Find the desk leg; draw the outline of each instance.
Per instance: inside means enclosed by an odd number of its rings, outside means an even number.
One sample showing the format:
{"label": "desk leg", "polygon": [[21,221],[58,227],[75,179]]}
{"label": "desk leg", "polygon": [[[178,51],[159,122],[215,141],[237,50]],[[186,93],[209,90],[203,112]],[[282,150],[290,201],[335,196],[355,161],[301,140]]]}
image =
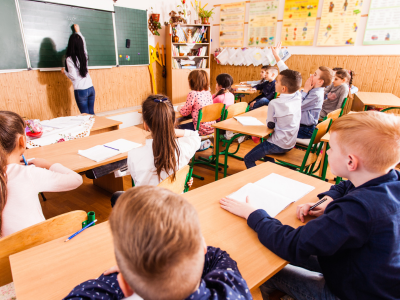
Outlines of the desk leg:
{"label": "desk leg", "polygon": [[219,137],[219,129],[217,128],[215,129],[214,130],[214,138],[215,142],[214,149],[215,152],[214,153],[216,158],[215,165],[215,181],[219,180],[218,179],[219,165],[219,142],[220,144]]}

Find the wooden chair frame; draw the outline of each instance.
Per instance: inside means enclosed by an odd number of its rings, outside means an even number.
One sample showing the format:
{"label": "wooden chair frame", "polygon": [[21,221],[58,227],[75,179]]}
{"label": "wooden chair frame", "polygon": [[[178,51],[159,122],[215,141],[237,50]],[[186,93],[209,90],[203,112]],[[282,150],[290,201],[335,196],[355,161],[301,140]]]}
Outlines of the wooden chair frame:
{"label": "wooden chair frame", "polygon": [[174,175],[171,175],[165,179],[156,186],[161,187],[171,190],[175,193],[180,194],[183,192],[186,192],[188,188],[187,183],[189,178],[188,177],[190,171],[190,167],[191,166],[187,165],[182,168],[176,172],[176,178],[173,182],[172,177]]}

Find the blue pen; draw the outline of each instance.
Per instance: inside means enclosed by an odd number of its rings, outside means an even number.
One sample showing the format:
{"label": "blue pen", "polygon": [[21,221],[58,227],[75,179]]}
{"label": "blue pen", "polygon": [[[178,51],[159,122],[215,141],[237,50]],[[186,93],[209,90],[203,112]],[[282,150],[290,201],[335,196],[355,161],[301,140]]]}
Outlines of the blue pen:
{"label": "blue pen", "polygon": [[98,220],[96,218],[94,221],[87,225],[83,228],[77,232],[75,233],[71,236],[65,240],[65,242],[69,241],[71,239],[86,229],[91,226],[95,224],[94,223]]}
{"label": "blue pen", "polygon": [[119,149],[114,148],[104,145],[103,146],[114,150],[119,151]]}
{"label": "blue pen", "polygon": [[23,154],[22,156],[23,160],[26,166],[27,164],[28,166],[28,163],[25,157],[24,156]]}

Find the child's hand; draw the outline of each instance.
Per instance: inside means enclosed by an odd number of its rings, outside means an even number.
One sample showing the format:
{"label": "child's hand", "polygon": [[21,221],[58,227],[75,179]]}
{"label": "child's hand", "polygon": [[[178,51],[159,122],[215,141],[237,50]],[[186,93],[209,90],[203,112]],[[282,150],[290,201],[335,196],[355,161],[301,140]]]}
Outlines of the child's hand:
{"label": "child's hand", "polygon": [[240,85],[247,85],[247,82],[240,82]]}
{"label": "child's hand", "polygon": [[193,184],[193,177],[191,177],[191,178],[187,183],[187,184],[190,188]]}
{"label": "child's hand", "polygon": [[238,216],[246,219],[247,220],[250,214],[256,210],[253,206],[250,205],[249,200],[250,200],[248,196],[247,195],[246,202],[246,203],[239,202],[235,200],[228,198],[222,198],[220,201],[221,207],[226,210]]}
{"label": "child's hand", "polygon": [[34,164],[36,167],[47,169],[51,169],[50,168],[52,165],[53,164],[44,159],[40,158],[36,158],[28,162],[28,165]]}
{"label": "child's hand", "polygon": [[65,74],[65,68],[61,68],[61,73],[64,74]]}
{"label": "child's hand", "polygon": [[255,101],[251,103],[250,106],[252,108],[253,108]]}
{"label": "child's hand", "polygon": [[275,58],[275,59],[277,62],[281,60],[279,56],[279,54],[281,50],[281,42],[278,42],[276,46],[277,47],[271,47],[272,52]]}
{"label": "child's hand", "polygon": [[296,211],[296,215],[299,220],[304,223],[304,217],[308,215],[312,216],[317,217],[321,216],[324,213],[325,209],[329,203],[333,201],[334,200],[330,197],[328,196],[324,196],[329,199],[327,200],[316,207],[313,210],[309,211],[310,207],[316,204],[316,202],[303,204],[298,206]]}
{"label": "child's hand", "polygon": [[307,80],[304,86],[303,92],[307,93],[312,89],[314,88],[313,79],[313,75],[311,75]]}
{"label": "child's hand", "polygon": [[118,266],[114,266],[104,272],[103,275],[109,275],[115,273],[119,273],[120,271]]}

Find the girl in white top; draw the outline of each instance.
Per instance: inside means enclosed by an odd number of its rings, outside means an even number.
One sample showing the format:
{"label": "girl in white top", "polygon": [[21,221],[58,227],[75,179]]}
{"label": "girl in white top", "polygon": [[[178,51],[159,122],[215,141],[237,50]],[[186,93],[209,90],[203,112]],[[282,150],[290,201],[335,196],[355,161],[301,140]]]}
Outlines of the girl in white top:
{"label": "girl in white top", "polygon": [[56,192],[72,190],[76,188],[82,184],[82,177],[78,174],[72,171],[58,163],[52,164],[43,159],[32,159],[27,167],[20,161],[26,147],[25,122],[18,114],[8,111],[0,111],[0,186],[1,190],[0,197],[0,220],[1,228],[0,237],[4,237],[45,220],[38,196],[39,192]]}
{"label": "girl in white top", "polygon": [[135,186],[148,185],[157,185],[162,181],[171,175],[175,176],[176,172],[188,163],[200,146],[201,140],[197,131],[174,129],[175,117],[175,112],[173,106],[167,97],[163,95],[151,95],[142,103],[142,112],[144,129],[151,132],[152,139],[148,139],[143,147],[133,149],[128,154],[128,168],[134,182]]}
{"label": "girl in white top", "polygon": [[63,67],[61,70],[73,83],[75,99],[81,113],[94,114],[95,91],[93,85],[90,75],[88,72],[88,57],[85,39],[81,33],[78,24],[74,24],[75,33],[70,36],[66,53],[65,70]]}

